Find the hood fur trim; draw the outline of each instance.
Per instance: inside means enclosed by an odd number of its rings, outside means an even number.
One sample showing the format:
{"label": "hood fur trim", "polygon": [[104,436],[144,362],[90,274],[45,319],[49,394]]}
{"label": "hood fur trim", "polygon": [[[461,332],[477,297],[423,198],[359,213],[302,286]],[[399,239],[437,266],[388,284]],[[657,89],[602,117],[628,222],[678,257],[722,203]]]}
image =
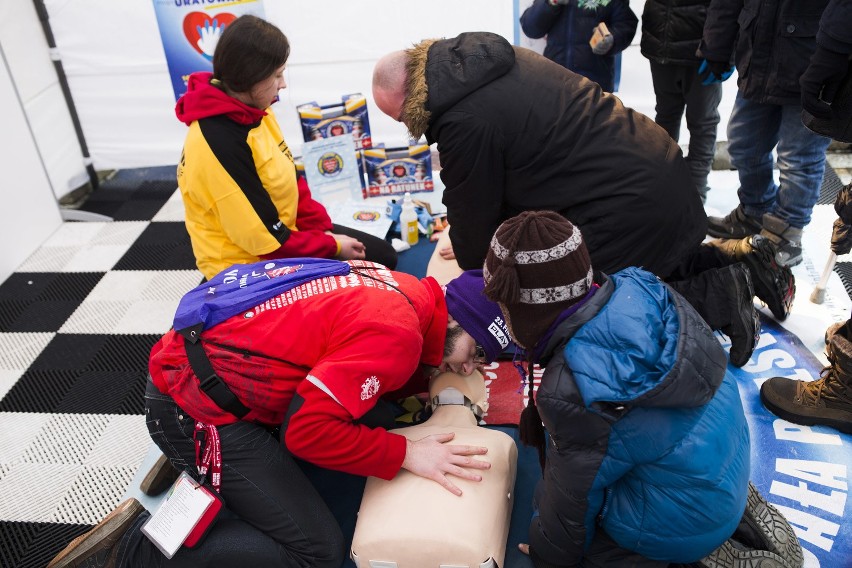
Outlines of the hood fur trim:
{"label": "hood fur trim", "polygon": [[402,109],[402,120],[413,138],[419,139],[428,129],[432,113],[427,109],[428,89],[426,78],[426,66],[429,49],[438,39],[426,39],[406,50],[407,59],[406,68],[406,81],[405,90],[406,94]]}

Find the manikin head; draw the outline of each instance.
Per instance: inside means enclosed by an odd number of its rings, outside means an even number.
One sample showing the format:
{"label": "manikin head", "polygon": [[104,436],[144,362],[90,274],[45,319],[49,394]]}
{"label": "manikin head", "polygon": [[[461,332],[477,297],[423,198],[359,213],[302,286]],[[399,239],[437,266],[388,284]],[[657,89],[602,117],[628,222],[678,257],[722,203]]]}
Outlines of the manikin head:
{"label": "manikin head", "polygon": [[433,413],[441,406],[462,406],[471,410],[471,425],[476,424],[488,410],[487,393],[484,378],[480,372],[475,371],[467,376],[452,372],[441,373],[431,379],[429,387],[429,395],[430,405]]}

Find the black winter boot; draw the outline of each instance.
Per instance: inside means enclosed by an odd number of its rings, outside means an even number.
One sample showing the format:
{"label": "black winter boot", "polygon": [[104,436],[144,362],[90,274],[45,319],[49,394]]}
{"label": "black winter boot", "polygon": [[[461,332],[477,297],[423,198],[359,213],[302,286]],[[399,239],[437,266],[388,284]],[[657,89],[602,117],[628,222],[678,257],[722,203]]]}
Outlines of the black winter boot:
{"label": "black winter boot", "polygon": [[852,344],[849,325],[843,325],[830,336],[826,352],[830,365],[822,370],[820,379],[808,382],[780,377],[773,377],[762,384],[760,393],[762,403],[772,412],[782,418],[794,423],[806,425],[826,425],[845,433],[852,433]]}
{"label": "black winter boot", "polygon": [[762,229],[760,218],[748,216],[743,210],[742,205],[739,205],[725,217],[708,217],[708,223],[707,234],[713,237],[728,239],[740,239],[759,233]]}
{"label": "black winter boot", "polygon": [[761,327],[759,317],[753,303],[754,292],[749,271],[743,263],[736,263],[719,271],[728,306],[728,312],[727,323],[720,327],[721,331],[729,337],[731,341],[729,356],[731,364],[740,368],[748,362],[759,339]]}
{"label": "black winter boot", "polygon": [[792,568],[785,563],[783,558],[769,551],[752,549],[732,539],[728,539],[725,543],[706,557],[693,565],[699,568]]}
{"label": "black winter boot", "polygon": [[774,215],[767,213],[763,215],[762,224],[763,228],[759,233],[773,242],[777,249],[775,257],[778,264],[791,267],[797,265],[802,262],[802,247],[801,240],[803,229],[790,226],[787,222]]}
{"label": "black winter boot", "polygon": [[781,557],[789,568],[801,568],[804,563],[804,555],[800,544],[792,528],[786,519],[772,504],[768,503],[753,484],[749,481],[747,504],[739,525],[732,538],[752,548],[771,552]]}
{"label": "black winter boot", "polygon": [[707,243],[717,248],[733,260],[745,263],[751,274],[756,296],[766,304],[776,319],[782,322],[790,312],[795,295],[795,281],[790,268],[778,263],[776,259],[777,249],[770,240],[760,235],[755,235],[739,240],[718,240]]}
{"label": "black winter boot", "polygon": [[753,304],[754,293],[748,268],[742,263],[735,263],[723,268],[706,270],[689,279],[668,283],[691,304],[713,331],[719,330],[731,339],[729,359],[734,366],[741,367],[749,360],[759,338],[760,326],[759,316]]}

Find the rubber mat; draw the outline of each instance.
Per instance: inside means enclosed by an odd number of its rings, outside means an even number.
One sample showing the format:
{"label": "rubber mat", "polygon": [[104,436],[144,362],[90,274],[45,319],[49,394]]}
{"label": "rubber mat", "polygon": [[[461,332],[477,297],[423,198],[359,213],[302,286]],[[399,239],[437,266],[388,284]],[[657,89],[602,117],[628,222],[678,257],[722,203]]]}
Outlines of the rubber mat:
{"label": "rubber mat", "polygon": [[843,186],[842,182],[832,167],[827,162],[823,182],[821,188],[820,195],[817,202],[817,205],[833,204],[838,193]]}
{"label": "rubber mat", "polygon": [[114,270],[188,270],[196,268],[194,256],[192,252],[189,236],[183,222],[156,222],[149,225],[115,266]]}

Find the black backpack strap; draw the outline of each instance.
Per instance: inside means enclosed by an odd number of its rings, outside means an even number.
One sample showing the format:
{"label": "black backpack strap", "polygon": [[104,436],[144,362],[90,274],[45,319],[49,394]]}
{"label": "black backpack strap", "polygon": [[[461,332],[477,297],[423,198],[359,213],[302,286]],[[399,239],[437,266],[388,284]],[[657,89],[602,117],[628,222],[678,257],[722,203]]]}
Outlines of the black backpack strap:
{"label": "black backpack strap", "polygon": [[201,324],[178,331],[184,338],[185,349],[190,366],[199,381],[200,387],[213,401],[216,405],[240,419],[247,415],[250,411],[229,388],[215,372],[209,359],[200,341]]}

